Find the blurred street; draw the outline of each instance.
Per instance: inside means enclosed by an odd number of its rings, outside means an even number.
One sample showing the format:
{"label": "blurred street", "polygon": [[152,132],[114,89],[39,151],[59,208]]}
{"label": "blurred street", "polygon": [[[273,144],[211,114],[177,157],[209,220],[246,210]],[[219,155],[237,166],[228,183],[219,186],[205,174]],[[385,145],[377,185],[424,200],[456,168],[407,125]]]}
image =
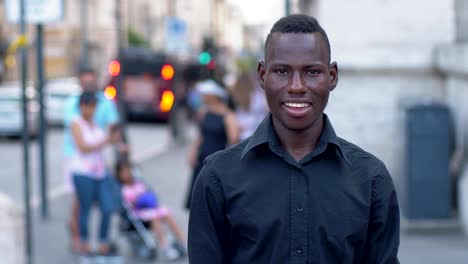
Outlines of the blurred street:
{"label": "blurred street", "polygon": [[[164,152],[156,154],[139,165],[139,167],[145,179],[158,193],[162,203],[170,207],[178,223],[182,228],[185,234],[187,233],[188,217],[188,213],[182,207],[184,196],[190,173],[186,163],[186,154],[187,148],[173,146]],[[68,236],[65,224],[68,218],[68,208],[70,204],[70,195],[64,195],[62,198],[53,200],[51,204],[51,213],[52,217],[46,222],[41,221],[36,213],[34,225],[36,229],[34,235],[36,256],[35,263],[48,263],[52,264],[77,263],[69,261],[75,257],[69,252],[69,245],[64,241],[68,241]],[[122,253],[126,256],[127,263],[135,263],[135,260],[129,257],[128,246],[128,241],[117,232],[115,224],[111,236],[112,241],[117,241]],[[94,224],[92,229],[96,230],[97,213],[91,217]],[[161,256],[156,263],[166,263]],[[187,259],[176,262],[169,263],[188,263]],[[114,217],[114,224],[118,223],[118,217]],[[43,243],[45,239],[48,243]]]}
{"label": "blurred street", "polygon": [[[7,194],[16,202],[22,205],[23,182],[22,173],[21,139],[16,139],[0,138],[0,163],[3,167],[0,171],[0,192]],[[151,155],[165,150],[169,141],[170,136],[166,126],[161,124],[131,124],[128,129],[129,139],[131,147],[133,159],[140,160]],[[47,140],[48,179],[49,197],[57,198],[67,193],[67,189],[64,183],[63,152],[63,129],[59,128],[50,128]],[[31,156],[32,188],[31,186],[33,205],[37,206],[40,188],[39,183],[38,155],[37,140],[33,140],[30,149]],[[112,154],[112,150],[108,148],[107,155],[108,160],[111,160]],[[11,177],[16,174],[19,177]]]}
{"label": "blurred street", "polygon": [[[168,205],[172,209],[177,221],[186,232],[188,221],[188,213],[182,208],[183,200],[190,174],[186,161],[187,147],[177,147],[173,146],[167,151],[142,163],[140,167],[145,178],[155,189],[159,194],[163,203]],[[414,231],[409,234],[402,232],[400,254],[400,262],[412,264],[465,264],[468,257],[468,239],[462,235],[461,230],[454,228],[439,230]],[[36,263],[45,263],[56,264],[69,263],[73,256],[69,253],[68,246],[65,242],[68,238],[64,223],[66,222],[70,196],[66,195],[60,199],[52,200],[51,209],[52,218],[46,222],[42,222],[36,214],[34,239],[36,247]],[[117,238],[124,252],[127,250],[125,240],[116,233],[114,228],[112,237]],[[128,258],[126,263],[135,263],[132,259]],[[189,263],[185,260],[171,263]],[[156,263],[166,263],[161,260]]]}
{"label": "blurred street", "polygon": [[[111,255],[112,249],[107,243],[108,217],[98,226],[100,214],[109,217],[111,202],[102,179],[106,166],[113,169],[117,162],[124,168],[117,173],[122,189],[118,192],[136,214],[148,209],[154,233],[163,243],[156,263],[166,263],[165,258],[177,258],[178,244],[165,244],[157,220],[166,215],[158,200],[169,207],[186,237],[189,217],[184,204],[189,184],[205,158],[211,154],[249,138],[268,112],[283,113],[300,128],[285,128],[281,147],[300,156],[303,147],[317,148],[307,140],[295,144],[297,151],[289,150],[285,141],[299,139],[312,127],[303,127],[318,111],[326,113],[337,135],[374,155],[384,163],[393,182],[386,180],[387,187],[395,189],[399,200],[401,225],[400,263],[413,264],[468,264],[468,68],[468,0],[426,1],[324,0],[45,0],[0,0],[0,264],[53,264],[80,263],[71,250],[69,229],[76,230],[75,250],[83,254]],[[65,163],[73,173],[91,177],[91,184],[86,186],[87,177],[75,178],[83,218],[70,228],[68,221],[73,210],[71,189],[65,174]],[[49,219],[41,218],[41,131],[46,127],[45,154]],[[114,215],[111,226],[111,236],[128,264],[136,262],[129,243],[118,230],[119,217]],[[110,206],[92,210],[90,218],[91,240],[101,230],[101,247],[92,240],[93,251],[88,248],[86,231],[79,233],[77,226],[87,227],[87,211],[97,200]],[[372,214],[385,206],[373,207],[383,193],[372,174],[372,192],[366,189],[365,198],[353,202],[370,201]],[[136,165],[156,194],[132,177],[127,160]],[[25,173],[22,134],[29,129],[29,173]],[[31,212],[24,209],[25,185],[29,176]],[[395,221],[380,226],[394,228],[398,212],[381,214]],[[277,202],[272,208],[272,214],[288,212]],[[64,142],[64,124],[74,133]],[[304,257],[304,246],[299,243],[295,252]],[[328,218],[324,221],[333,229],[340,226]],[[309,189],[301,199],[314,199]],[[299,35],[299,41],[278,41]],[[311,40],[303,34],[322,34]],[[192,226],[204,229],[206,220]],[[388,249],[390,240],[378,238]],[[292,195],[300,194],[300,189],[290,188]],[[349,209],[339,201],[336,209]],[[284,195],[284,204],[295,200]],[[201,256],[201,264],[213,252]],[[170,263],[189,263],[187,258]],[[311,226],[315,222],[308,219],[302,223]],[[321,40],[327,49],[317,49]],[[304,206],[298,201],[298,214]],[[361,167],[350,164],[350,171]],[[264,212],[258,219],[269,219]],[[332,170],[343,174],[349,170]],[[333,188],[333,194],[344,193]]]}

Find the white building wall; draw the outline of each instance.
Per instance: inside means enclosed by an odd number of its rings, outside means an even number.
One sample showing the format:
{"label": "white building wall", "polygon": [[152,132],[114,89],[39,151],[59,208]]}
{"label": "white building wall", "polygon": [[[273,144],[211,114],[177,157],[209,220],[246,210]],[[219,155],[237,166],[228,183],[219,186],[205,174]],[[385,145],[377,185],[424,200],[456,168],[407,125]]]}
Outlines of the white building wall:
{"label": "white building wall", "polygon": [[244,46],[244,24],[242,18],[238,12],[230,6],[227,6],[226,18],[224,26],[222,30],[222,45],[229,47],[232,52],[236,54],[240,53]]}
{"label": "white building wall", "polygon": [[378,46],[391,47],[408,45],[425,47],[451,41],[455,38],[454,9],[454,0],[446,0],[442,1],[434,0],[355,0],[351,1],[335,0],[317,0],[318,16],[319,20],[326,29],[335,48],[350,46],[357,47],[373,47]]}
{"label": "white building wall", "polygon": [[454,9],[454,0],[437,1],[413,0],[355,0],[351,1],[333,0],[316,0],[313,6],[318,9],[309,12],[314,13],[327,32],[332,46],[332,59],[337,61],[340,69],[340,81],[337,89],[332,93],[327,110],[339,135],[355,143],[379,157],[385,162],[397,184],[402,178],[402,164],[404,138],[402,122],[402,102],[410,98],[430,98],[442,101],[446,99],[445,82],[443,76],[434,71],[434,50],[437,45],[454,41],[455,36]]}

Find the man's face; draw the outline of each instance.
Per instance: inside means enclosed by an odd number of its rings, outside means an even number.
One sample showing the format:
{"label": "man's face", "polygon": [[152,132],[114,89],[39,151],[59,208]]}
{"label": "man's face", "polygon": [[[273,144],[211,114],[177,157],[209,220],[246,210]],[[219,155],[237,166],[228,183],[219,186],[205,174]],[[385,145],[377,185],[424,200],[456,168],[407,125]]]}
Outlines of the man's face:
{"label": "man's face", "polygon": [[93,92],[97,91],[98,87],[97,82],[97,78],[95,74],[91,72],[87,72],[85,73],[81,73],[79,78],[80,84],[84,92],[85,91],[89,91]]}
{"label": "man's face", "polygon": [[329,65],[328,48],[320,33],[273,33],[265,54],[265,61],[259,63],[258,72],[260,84],[265,91],[267,101],[275,123],[280,125],[289,130],[304,131],[321,122],[323,111],[327,104],[330,92],[336,87],[338,76],[338,70],[335,62]]}

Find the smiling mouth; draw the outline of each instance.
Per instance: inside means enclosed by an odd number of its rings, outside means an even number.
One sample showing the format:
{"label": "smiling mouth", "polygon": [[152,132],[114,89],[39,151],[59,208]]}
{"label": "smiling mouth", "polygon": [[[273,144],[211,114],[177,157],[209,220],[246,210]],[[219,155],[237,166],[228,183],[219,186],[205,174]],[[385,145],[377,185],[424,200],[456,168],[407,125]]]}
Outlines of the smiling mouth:
{"label": "smiling mouth", "polygon": [[311,106],[311,104],[309,103],[284,103],[285,106],[289,108],[297,109],[301,109],[306,108]]}
{"label": "smiling mouth", "polygon": [[288,102],[282,104],[286,112],[290,117],[297,118],[304,118],[311,109],[312,104],[310,103],[289,102]]}

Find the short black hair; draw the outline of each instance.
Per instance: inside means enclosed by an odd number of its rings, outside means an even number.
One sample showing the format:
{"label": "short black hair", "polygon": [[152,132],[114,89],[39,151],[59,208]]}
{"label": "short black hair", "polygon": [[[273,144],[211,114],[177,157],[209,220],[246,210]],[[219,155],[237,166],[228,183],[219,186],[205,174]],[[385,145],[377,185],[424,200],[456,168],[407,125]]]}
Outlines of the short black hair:
{"label": "short black hair", "polygon": [[83,66],[79,68],[78,75],[79,76],[86,74],[90,74],[97,75],[97,73],[93,68],[85,66]]}
{"label": "short black hair", "polygon": [[329,40],[326,32],[315,18],[307,15],[299,14],[295,14],[284,17],[280,19],[274,24],[269,33],[266,39],[265,46],[265,55],[267,51],[267,49],[273,33],[319,33],[322,37],[327,46],[328,52],[328,57],[330,62],[331,58],[331,48]]}
{"label": "short black hair", "polygon": [[85,91],[83,92],[82,92],[79,98],[79,105],[86,105],[95,104],[97,103],[97,99],[96,94],[97,93],[89,91]]}
{"label": "short black hair", "polygon": [[121,176],[121,172],[123,168],[127,168],[131,169],[132,167],[132,163],[127,159],[120,159],[115,165],[115,172],[114,170],[115,175],[114,175],[118,182],[121,183],[122,183]]}

